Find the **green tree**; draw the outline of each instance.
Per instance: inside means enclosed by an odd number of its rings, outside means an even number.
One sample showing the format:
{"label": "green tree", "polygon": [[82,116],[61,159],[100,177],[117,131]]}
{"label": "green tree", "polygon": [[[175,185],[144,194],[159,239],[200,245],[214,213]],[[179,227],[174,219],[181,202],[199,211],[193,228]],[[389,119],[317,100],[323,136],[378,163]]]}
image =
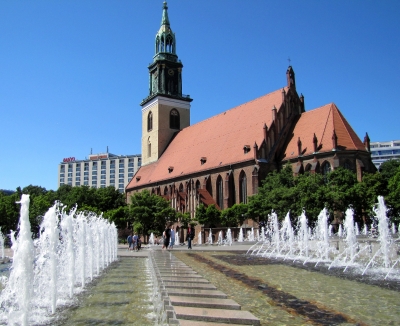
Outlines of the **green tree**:
{"label": "green tree", "polygon": [[216,208],[213,204],[206,207],[202,204],[200,204],[196,209],[196,221],[200,224],[205,226],[206,227],[214,227],[221,224],[221,211]]}
{"label": "green tree", "polygon": [[200,203],[199,206],[197,206],[195,214],[197,220],[199,224],[204,225],[207,221],[206,210],[206,206],[202,203]]}
{"label": "green tree", "polygon": [[16,204],[20,199],[20,193],[16,192],[11,195],[6,196],[3,192],[0,192],[0,211],[1,221],[0,219],[1,232],[5,235],[9,234],[10,230],[17,230],[19,220],[20,212],[20,204]]}
{"label": "green tree", "polygon": [[356,174],[350,170],[339,167],[327,175],[328,182],[324,190],[327,202],[327,206],[330,211],[335,213],[340,212],[344,213],[349,207],[353,207],[355,202],[357,202],[357,194],[355,186],[357,182]]}
{"label": "green tree", "polygon": [[356,198],[353,203],[353,207],[356,212],[358,216],[362,216],[363,223],[369,224],[371,222],[369,216],[373,215],[372,207],[377,203],[377,197],[380,195],[387,196],[388,192],[387,182],[383,178],[382,174],[377,172],[378,173],[365,173],[361,182],[359,182],[354,185],[355,197]]}
{"label": "green tree", "polygon": [[308,218],[313,221],[316,221],[320,212],[326,205],[326,187],[323,176],[320,174],[315,174],[305,173],[300,175],[295,178],[295,188],[293,191],[293,197],[294,201],[291,212],[291,218],[293,219],[298,216],[300,216],[304,209],[306,210]]}
{"label": "green tree", "polygon": [[380,173],[381,174],[384,181],[386,181],[386,185],[388,185],[390,179],[397,173],[398,169],[400,166],[400,160],[396,159],[392,159],[386,161],[381,164],[379,169]]}
{"label": "green tree", "polygon": [[296,211],[295,182],[293,175],[292,169],[290,165],[286,165],[281,171],[275,171],[268,174],[262,185],[259,189],[258,193],[250,197],[249,198],[248,210],[249,216],[255,220],[266,221],[269,215],[273,209],[282,220],[288,211]]}
{"label": "green tree", "polygon": [[244,220],[248,217],[248,205],[246,204],[241,203],[239,204],[235,204],[231,207],[226,209],[221,212],[221,223],[223,226],[230,227],[236,227],[239,225],[243,224]]}
{"label": "green tree", "polygon": [[177,215],[177,220],[180,222],[181,226],[182,227],[187,229],[189,225],[193,226],[197,224],[195,220],[191,219],[190,213],[186,212],[187,213],[182,213],[178,212]]}
{"label": "green tree", "polygon": [[141,233],[147,236],[152,232],[156,233],[158,235],[162,234],[163,231],[168,223],[176,222],[176,212],[165,199],[161,197],[144,190],[143,192],[137,193],[130,197],[131,203],[129,207],[130,212],[128,222],[138,228],[140,224]]}
{"label": "green tree", "polygon": [[120,207],[106,211],[103,215],[103,217],[114,223],[119,230],[121,230],[127,227],[127,223],[129,215],[129,207],[127,206],[120,206]]}
{"label": "green tree", "polygon": [[388,186],[389,193],[387,197],[385,198],[386,204],[386,205],[390,208],[388,214],[389,216],[392,220],[392,222],[399,223],[400,221],[400,167],[398,167],[397,170],[396,174],[395,174],[389,179]]}

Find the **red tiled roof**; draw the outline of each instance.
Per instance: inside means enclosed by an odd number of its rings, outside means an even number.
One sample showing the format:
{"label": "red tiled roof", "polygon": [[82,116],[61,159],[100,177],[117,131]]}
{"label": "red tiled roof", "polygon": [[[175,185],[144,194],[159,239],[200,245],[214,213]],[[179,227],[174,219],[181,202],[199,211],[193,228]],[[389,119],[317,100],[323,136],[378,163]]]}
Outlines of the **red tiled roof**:
{"label": "red tiled roof", "polygon": [[[272,122],[272,109],[275,105],[278,110],[282,104],[282,89],[273,92],[234,108],[181,130],[169,145],[158,161],[141,167],[135,175],[140,177],[140,181],[135,177],[131,180],[126,189],[194,173],[226,165],[253,159],[253,151],[245,154],[243,149],[244,145],[254,146],[255,141],[259,146],[263,140],[263,127],[265,123],[269,128]],[[200,161],[202,157],[208,158],[203,165]],[[168,166],[174,166],[173,172],[168,171]]]}
{"label": "red tiled roof", "polygon": [[294,129],[292,138],[286,148],[284,160],[298,157],[298,139],[301,139],[303,156],[312,154],[314,150],[313,138],[315,133],[318,141],[317,145],[319,153],[332,151],[333,147],[332,137],[334,129],[337,137],[337,150],[357,150],[366,151],[365,147],[359,138],[334,103],[331,103],[319,108],[306,112],[302,114]]}

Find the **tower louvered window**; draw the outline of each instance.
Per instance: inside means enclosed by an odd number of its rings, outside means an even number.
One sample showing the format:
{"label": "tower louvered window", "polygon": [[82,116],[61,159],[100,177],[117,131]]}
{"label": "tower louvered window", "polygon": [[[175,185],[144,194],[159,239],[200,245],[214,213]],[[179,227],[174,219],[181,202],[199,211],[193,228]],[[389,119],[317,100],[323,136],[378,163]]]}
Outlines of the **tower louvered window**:
{"label": "tower louvered window", "polygon": [[170,112],[170,128],[173,129],[180,129],[180,118],[179,113],[176,109],[172,109]]}

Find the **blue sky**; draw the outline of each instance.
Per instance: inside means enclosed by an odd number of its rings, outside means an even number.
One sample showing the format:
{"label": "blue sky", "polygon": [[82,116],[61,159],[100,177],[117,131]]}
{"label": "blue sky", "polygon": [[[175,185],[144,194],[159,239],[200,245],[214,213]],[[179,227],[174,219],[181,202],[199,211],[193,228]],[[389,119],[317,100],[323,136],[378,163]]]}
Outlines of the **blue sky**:
{"label": "blue sky", "polygon": [[[141,100],[148,95],[148,66],[154,54],[154,37],[161,23],[162,0],[98,0],[20,1],[0,1],[0,127],[1,132],[0,189],[13,189],[31,184],[56,190],[58,164],[66,157],[84,158],[93,153],[105,152],[107,145],[113,154],[139,154],[141,150]],[[400,19],[400,1],[340,0],[336,1],[310,0],[297,1],[241,0],[169,0],[168,4],[171,27],[177,37],[177,53],[183,64],[183,93],[192,96],[191,119],[192,124],[285,86],[289,56],[296,75],[297,92],[304,94],[307,111],[331,102],[337,105],[362,140],[367,131],[372,141],[400,140],[398,129],[400,113],[397,102],[400,83]]]}

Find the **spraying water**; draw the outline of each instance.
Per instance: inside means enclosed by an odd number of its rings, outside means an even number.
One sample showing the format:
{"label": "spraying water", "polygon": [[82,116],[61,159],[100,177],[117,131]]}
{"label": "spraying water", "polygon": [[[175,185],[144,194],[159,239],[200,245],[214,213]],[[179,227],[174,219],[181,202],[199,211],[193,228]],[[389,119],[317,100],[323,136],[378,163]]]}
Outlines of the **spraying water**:
{"label": "spraying water", "polygon": [[4,237],[2,232],[1,231],[1,226],[0,228],[0,249],[1,259],[4,259],[5,255],[4,254]]}
{"label": "spraying water", "polygon": [[209,233],[208,240],[208,244],[213,244],[212,234],[212,230],[210,228]]}
{"label": "spraying water", "polygon": [[150,245],[154,245],[154,235],[155,234],[151,233],[149,239],[149,243]]}
{"label": "spraying water", "polygon": [[[45,215],[42,223],[40,226],[40,248],[39,259],[45,267],[42,271],[47,275],[40,275],[46,277],[48,282],[46,282],[45,288],[41,289],[42,290],[48,289],[50,293],[48,294],[51,308],[51,313],[54,314],[56,309],[57,293],[57,265],[58,261],[57,254],[57,248],[59,244],[58,216],[56,212],[57,203],[49,209]],[[44,291],[43,296],[46,297],[46,291]]]}
{"label": "spraying water", "polygon": [[243,236],[243,232],[242,228],[240,228],[238,240],[238,242],[243,242],[244,240]]}
{"label": "spraying water", "polygon": [[387,209],[382,196],[378,196],[378,204],[376,210],[375,208],[375,213],[378,220],[378,229],[379,235],[378,239],[380,243],[380,249],[383,255],[384,265],[386,268],[390,267],[390,247],[392,240],[389,230],[389,220],[386,215]]}
{"label": "spraying water", "polygon": [[357,243],[355,230],[353,214],[354,214],[353,210],[350,208],[346,210],[346,217],[345,215],[344,225],[346,237],[345,240],[347,244],[349,250],[350,258],[350,262],[353,262],[355,257],[356,251],[356,247]]}
{"label": "spraying water", "polygon": [[232,237],[231,230],[229,227],[226,234],[225,244],[231,246],[232,244]]}
{"label": "spraying water", "polygon": [[223,244],[223,240],[222,229],[219,233],[217,243],[218,245],[222,245]]}
{"label": "spraying water", "polygon": [[[56,203],[45,215],[40,225],[39,238],[33,242],[29,220],[29,195],[22,195],[18,237],[12,230],[11,235],[13,255],[13,261],[9,279],[0,295],[0,305],[2,309],[0,316],[0,324],[16,325],[45,324],[52,324],[53,316],[59,306],[71,304],[74,292],[80,292],[82,288],[93,276],[90,266],[94,264],[99,267],[98,276],[101,270],[100,260],[104,258],[97,249],[101,243],[106,243],[108,264],[117,258],[117,232],[114,225],[103,219],[90,214],[79,213],[76,218],[76,208],[72,209],[70,214],[66,214],[60,203]],[[101,238],[101,234],[105,235],[109,239]],[[79,281],[75,280],[78,275]]]}
{"label": "spraying water", "polygon": [[309,247],[308,243],[309,237],[308,225],[308,221],[304,211],[303,211],[299,219],[300,224],[299,237],[301,252],[301,253],[307,257],[309,256]]}
{"label": "spraying water", "polygon": [[30,311],[30,303],[33,292],[32,283],[33,285],[34,255],[34,248],[31,231],[31,226],[29,220],[29,206],[30,200],[28,195],[23,194],[20,203],[21,205],[19,227],[19,233],[17,239],[15,239],[15,234],[12,230],[12,241],[13,259],[12,270],[7,287],[3,290],[14,298],[16,308],[13,307],[9,310],[8,317],[10,324],[19,323],[23,326],[28,325],[28,319]]}
{"label": "spraying water", "polygon": [[198,234],[198,245],[201,245],[202,243],[202,235],[201,230]]}
{"label": "spraying water", "polygon": [[262,239],[259,239],[263,242],[265,242],[265,229],[263,225],[261,228],[261,233],[260,238]]}

